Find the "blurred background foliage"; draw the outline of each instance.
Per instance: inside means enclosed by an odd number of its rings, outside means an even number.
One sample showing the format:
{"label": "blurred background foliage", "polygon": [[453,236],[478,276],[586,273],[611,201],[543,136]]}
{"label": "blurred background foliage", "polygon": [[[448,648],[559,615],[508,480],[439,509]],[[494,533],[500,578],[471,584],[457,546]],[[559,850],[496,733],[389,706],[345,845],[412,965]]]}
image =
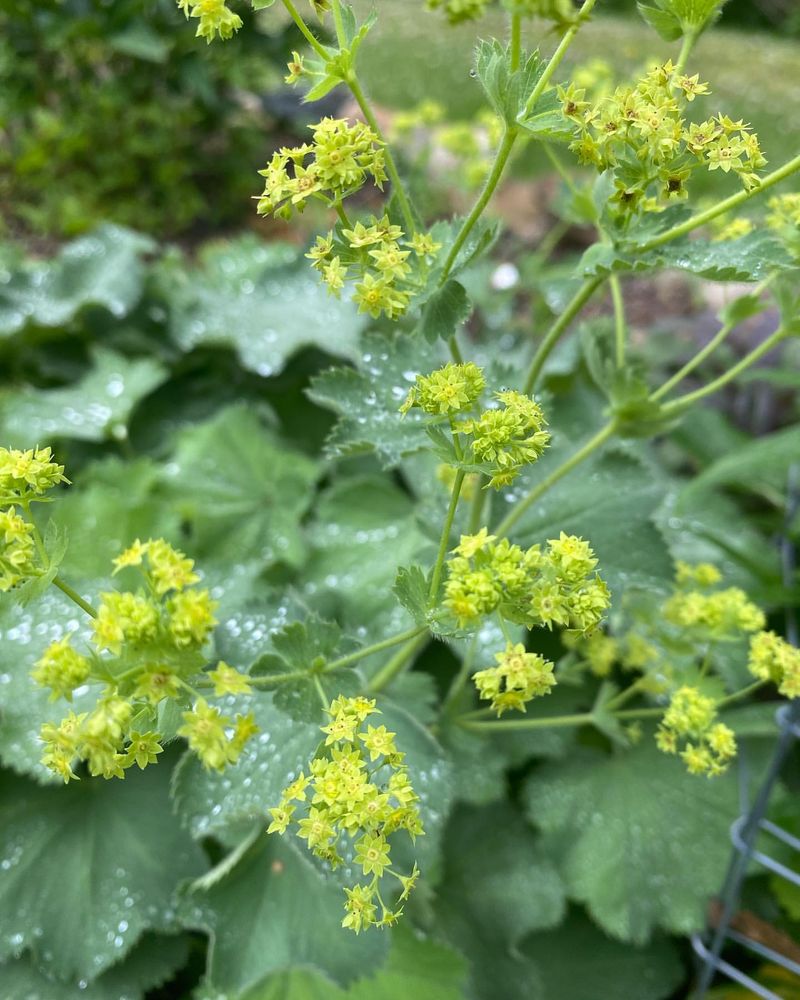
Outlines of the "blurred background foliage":
{"label": "blurred background foliage", "polygon": [[[310,111],[281,85],[287,53],[298,43],[296,33],[279,6],[257,14],[238,4],[246,27],[229,43],[207,46],[198,40],[172,0],[0,0],[0,235],[36,240],[74,236],[107,219],[163,238],[196,238],[250,222],[250,197],[258,192],[255,171],[287,134],[297,134],[310,119]],[[793,36],[800,34],[800,12],[792,0],[730,0],[719,28],[700,40],[694,66],[714,82],[714,103],[752,121],[772,162],[779,158],[786,134],[800,130],[800,93]],[[442,19],[423,13],[424,0],[407,0],[381,4],[379,24],[363,54],[363,76],[375,99],[389,109],[408,108],[428,99],[440,102],[450,120],[471,119],[482,103],[479,85],[468,78],[475,25],[447,28]],[[567,66],[613,51],[614,70],[621,76],[637,69],[650,57],[663,57],[668,50],[636,16],[632,0],[609,0],[572,49]],[[552,47],[544,25],[529,24],[526,42]],[[484,34],[503,35],[502,17],[489,15],[480,27]],[[534,156],[516,170],[534,173],[545,164]],[[356,8],[369,9],[373,0],[357,0]]]}

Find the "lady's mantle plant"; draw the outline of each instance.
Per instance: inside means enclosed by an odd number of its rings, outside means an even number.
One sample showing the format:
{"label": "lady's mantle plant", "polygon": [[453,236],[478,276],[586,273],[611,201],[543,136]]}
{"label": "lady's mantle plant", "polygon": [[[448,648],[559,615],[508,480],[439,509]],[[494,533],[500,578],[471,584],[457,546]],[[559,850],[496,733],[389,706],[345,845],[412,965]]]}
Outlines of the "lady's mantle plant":
{"label": "lady's mantle plant", "polygon": [[[307,42],[307,51],[291,53],[287,79],[311,104],[338,86],[349,87],[364,120],[322,119],[309,129],[309,142],[275,151],[264,170],[258,213],[291,219],[314,200],[330,210],[332,226],[305,255],[333,295],[352,297],[361,312],[397,331],[385,339],[387,353],[410,343],[432,361],[388,407],[380,384],[370,400],[375,421],[347,419],[367,407],[359,373],[322,376],[313,393],[343,416],[332,446],[342,453],[376,450],[387,425],[398,442],[393,464],[410,451],[428,451],[450,493],[428,564],[401,567],[394,587],[406,628],[355,648],[339,648],[335,628],[309,615],[279,632],[257,668],[222,661],[214,654],[215,601],[192,560],[160,538],[136,539],[114,559],[113,578],[130,589],[104,589],[95,608],[59,575],[65,545],[52,533],[42,535],[34,510],[67,481],[49,449],[0,451],[0,588],[30,601],[52,584],[93,619],[89,642],[68,635],[53,642],[32,669],[34,681],[67,702],[88,687],[94,705],[42,726],[43,761],[67,782],[81,776],[123,778],[130,768],[154,765],[169,739],[184,737],[207,771],[233,768],[260,732],[253,712],[231,710],[263,688],[274,692],[273,705],[293,719],[310,709],[322,732],[316,752],[289,779],[281,800],[259,803],[270,835],[295,831],[318,864],[344,882],[345,926],[357,932],[396,923],[420,875],[406,843],[425,833],[421,797],[400,736],[381,723],[383,691],[395,692],[428,640],[443,640],[462,652],[461,666],[428,718],[417,705],[428,729],[451,740],[590,726],[621,751],[649,739],[693,774],[719,776],[736,756],[736,737],[724,714],[728,706],[768,683],[790,698],[800,692],[800,654],[768,627],[765,614],[711,565],[678,564],[672,594],[610,589],[588,531],[585,538],[557,528],[531,540],[517,530],[544,495],[610,443],[663,434],[698,402],[726,385],[800,328],[796,292],[798,194],[780,194],[770,199],[769,232],[744,233],[735,212],[800,170],[800,155],[770,172],[755,133],[728,108],[695,116],[710,88],[690,66],[695,41],[718,14],[718,0],[661,0],[641,13],[665,38],[681,43],[674,57],[599,98],[559,74],[563,58],[596,3],[506,1],[510,40],[479,42],[475,69],[495,118],[500,145],[472,211],[458,220],[421,219],[403,182],[401,151],[389,147],[359,81],[357,63],[376,16],[361,21],[342,0],[319,0],[306,12],[282,0]],[[597,241],[583,256],[570,296],[518,371],[505,366],[501,354],[487,361],[464,360],[470,341],[459,333],[472,308],[460,275],[491,248],[495,230],[482,218],[511,157],[529,143],[543,143],[575,195],[575,209],[596,229]],[[630,357],[621,275],[666,267],[760,284],[727,307],[714,340],[660,386]],[[593,373],[607,400],[605,423],[575,448],[565,446],[541,388],[546,362],[590,298],[609,289],[615,322],[591,356]],[[749,315],[763,308],[767,289],[781,312],[776,330],[717,378],[680,396],[673,391]],[[241,27],[240,18],[223,0],[179,0],[201,37],[228,39]],[[692,179],[701,170],[737,176],[739,190],[703,210],[691,211]],[[539,709],[581,675],[600,680],[592,710],[562,714]],[[522,49],[523,18],[549,17],[560,40],[550,58]],[[489,2],[430,2],[453,22],[481,18]],[[363,213],[351,197],[368,183],[386,194],[379,210]],[[729,656],[749,641],[748,683],[726,666]],[[709,243],[702,228],[722,218],[729,236]],[[362,675],[358,664],[384,662]]]}

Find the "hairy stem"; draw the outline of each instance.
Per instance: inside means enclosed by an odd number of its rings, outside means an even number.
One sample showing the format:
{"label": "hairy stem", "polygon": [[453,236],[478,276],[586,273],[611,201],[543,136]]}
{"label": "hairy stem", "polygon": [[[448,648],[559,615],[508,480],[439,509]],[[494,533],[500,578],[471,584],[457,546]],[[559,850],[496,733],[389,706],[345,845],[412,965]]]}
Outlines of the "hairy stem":
{"label": "hairy stem", "polygon": [[574,24],[570,27],[563,37],[559,45],[550,59],[534,89],[526,102],[523,117],[528,116],[543,93],[563,59],[583,21],[595,6],[596,0],[585,0],[576,16]]}
{"label": "hairy stem", "polygon": [[546,334],[533,357],[524,386],[524,392],[529,395],[534,389],[546,361],[559,340],[562,334],[577,315],[602,282],[602,277],[587,278],[560,315],[554,322]]}
{"label": "hairy stem", "polygon": [[456,474],[451,493],[450,503],[442,531],[439,548],[429,590],[429,597],[432,601],[437,597],[441,580],[445,558],[448,549],[450,533],[456,510],[461,489],[465,475],[463,470],[459,469]]}
{"label": "hairy stem", "polygon": [[367,690],[371,693],[377,693],[383,690],[390,682],[413,662],[413,657],[428,641],[427,634],[422,633],[404,645],[372,679],[367,686]]}
{"label": "hairy stem", "polygon": [[739,691],[725,697],[716,703],[718,709],[732,704],[753,693],[761,688],[769,682],[766,680],[757,680]]}
{"label": "hairy stem", "polygon": [[367,657],[413,639],[427,631],[424,627],[415,627],[375,643],[325,664],[323,673],[352,665]]}
{"label": "hairy stem", "polygon": [[[656,401],[668,393],[672,388],[683,380],[721,345],[737,324],[731,323],[726,323],[707,345],[703,348],[693,357],[677,372],[659,388],[651,394],[650,399]],[[774,273],[756,286],[750,295],[759,296],[775,277]]]}
{"label": "hairy stem", "polygon": [[406,226],[407,233],[410,237],[417,229],[413,212],[390,149],[384,138],[377,120],[357,78],[354,73],[350,73],[346,81],[365,119],[384,146],[385,165]]}
{"label": "hairy stem", "polygon": [[621,368],[625,362],[626,340],[626,319],[620,281],[618,275],[611,275],[609,281],[614,311],[615,331],[615,359],[617,368]]}
{"label": "hairy stem", "polygon": [[98,618],[98,613],[94,607],[86,601],[71,587],[62,579],[57,575],[53,580],[53,584],[86,613],[93,618]]}
{"label": "hairy stem", "polygon": [[329,54],[325,48],[313,34],[303,18],[297,10],[292,0],[282,0],[284,6],[305,38],[311,46],[326,63],[329,58]]}
{"label": "hairy stem", "polygon": [[679,412],[689,406],[703,398],[716,392],[738,376],[741,372],[745,371],[787,337],[789,331],[781,326],[759,346],[749,353],[721,376],[697,390],[680,397],[664,405],[662,409],[664,413]]}
{"label": "hairy stem", "polygon": [[510,21],[510,38],[511,68],[513,72],[519,68],[521,59],[521,36],[522,18],[520,14],[512,14]]}
{"label": "hairy stem", "polygon": [[525,497],[521,499],[499,524],[495,530],[496,534],[501,537],[506,535],[530,506],[534,503],[554,485],[576,467],[588,458],[606,442],[616,431],[616,421],[612,420],[607,424],[579,450],[529,492]]}
{"label": "hairy stem", "polygon": [[475,225],[485,209],[499,183],[518,134],[517,129],[506,126],[491,170],[484,184],[482,191],[456,237],[445,262],[440,281],[441,286],[445,283],[455,263],[457,256]]}

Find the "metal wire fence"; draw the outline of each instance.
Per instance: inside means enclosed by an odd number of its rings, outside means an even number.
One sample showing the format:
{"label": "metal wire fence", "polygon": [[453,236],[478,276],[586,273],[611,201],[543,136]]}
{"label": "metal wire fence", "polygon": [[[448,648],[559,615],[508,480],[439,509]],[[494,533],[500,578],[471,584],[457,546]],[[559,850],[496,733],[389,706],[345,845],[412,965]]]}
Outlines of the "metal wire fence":
{"label": "metal wire fence", "polygon": [[[731,943],[800,977],[800,963],[733,926],[741,895],[742,884],[753,863],[800,888],[800,874],[765,851],[758,849],[759,834],[769,834],[791,850],[800,854],[800,839],[766,817],[774,790],[796,742],[800,739],[800,698],[782,705],[777,714],[778,740],[768,768],[755,797],[751,799],[745,756],[740,772],[741,813],[731,826],[732,857],[720,895],[715,926],[692,937],[692,944],[700,963],[695,1000],[703,1000],[715,977],[719,974],[745,987],[764,1000],[787,1000],[761,984],[724,957],[726,946]],[[787,530],[781,544],[784,583],[790,589],[796,580],[797,556]],[[800,507],[800,468],[794,468],[790,480],[787,525],[791,524]],[[792,608],[787,613],[787,640],[798,646],[798,624]]]}

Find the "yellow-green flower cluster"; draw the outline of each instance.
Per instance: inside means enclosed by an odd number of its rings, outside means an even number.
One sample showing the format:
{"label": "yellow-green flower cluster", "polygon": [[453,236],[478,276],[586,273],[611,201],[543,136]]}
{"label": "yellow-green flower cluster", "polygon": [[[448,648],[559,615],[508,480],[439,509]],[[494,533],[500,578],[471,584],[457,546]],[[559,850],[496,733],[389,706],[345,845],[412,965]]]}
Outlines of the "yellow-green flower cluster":
{"label": "yellow-green flower cluster", "polygon": [[772,197],[768,203],[769,213],[766,219],[767,225],[780,236],[790,251],[796,256],[800,257],[800,193],[787,193]]}
{"label": "yellow-green flower cluster", "polygon": [[442,10],[451,24],[456,24],[482,17],[492,0],[427,0],[427,6],[429,10]]}
{"label": "yellow-green flower cluster", "polygon": [[[194,587],[199,579],[191,560],[162,540],[137,541],[114,560],[115,572],[134,566],[144,577],[144,587],[136,591],[113,591],[102,594],[93,626],[93,649],[77,650],[69,635],[49,645],[35,666],[32,678],[52,691],[52,697],[72,700],[74,692],[84,684],[102,685],[94,710],[78,715],[72,713],[58,726],[44,725],[41,736],[45,744],[44,763],[67,781],[74,776],[75,760],[85,761],[92,776],[124,777],[124,770],[134,762],[143,768],[160,750],[153,730],[141,731],[144,723],[156,728],[159,704],[165,699],[186,703],[187,697],[197,697],[187,681],[202,673],[206,664],[205,645],[216,622],[214,616],[215,603],[207,590]],[[220,768],[235,761],[255,728],[252,716],[238,716],[233,721],[198,697],[192,709],[184,714],[182,734],[207,768]],[[216,695],[250,692],[247,679],[222,662],[209,675]]]}
{"label": "yellow-green flower cluster", "polygon": [[712,639],[736,638],[742,633],[756,632],[765,626],[765,613],[748,599],[747,595],[738,587],[707,593],[696,591],[679,591],[664,604],[663,615],[668,622],[686,629],[692,629]]}
{"label": "yellow-green flower cluster", "polygon": [[196,18],[199,22],[196,33],[196,37],[204,37],[209,44],[217,36],[224,40],[230,39],[242,26],[242,19],[227,7],[225,0],[177,0],[179,9],[183,11],[186,17]]}
{"label": "yellow-green flower cluster", "polygon": [[483,392],[486,384],[482,370],[472,362],[465,363],[450,363],[428,375],[418,375],[400,411],[403,415],[415,406],[431,416],[454,415],[470,409]]}
{"label": "yellow-green flower cluster", "polygon": [[63,482],[69,482],[64,475],[64,467],[54,462],[50,448],[25,450],[0,448],[0,507],[5,507],[11,504],[21,504],[42,499],[48,491]]}
{"label": "yellow-green flower cluster", "polygon": [[487,409],[476,419],[467,420],[459,424],[457,430],[471,438],[470,446],[475,462],[489,467],[490,485],[498,489],[511,483],[526,465],[532,464],[542,455],[550,440],[543,411],[539,404],[529,397],[514,390],[504,390],[494,394],[494,398],[501,404],[498,408]]}
{"label": "yellow-green flower cluster", "polygon": [[788,698],[800,697],[800,651],[775,633],[763,630],[751,638],[748,667],[752,675],[760,680],[771,681],[777,685],[779,692]]}
{"label": "yellow-green flower cluster", "polygon": [[54,462],[50,448],[23,451],[14,449],[0,448],[0,591],[7,591],[39,573],[42,568],[37,550],[35,525],[24,516],[32,502],[45,502],[49,499],[45,494],[65,480],[64,467]]}
{"label": "yellow-green flower cluster", "polygon": [[7,591],[37,574],[39,569],[34,537],[35,527],[16,511],[13,506],[0,511],[0,591]]}
{"label": "yellow-green flower cluster", "polygon": [[497,666],[473,673],[473,680],[481,698],[491,701],[491,706],[500,717],[504,711],[513,709],[525,712],[527,701],[548,694],[556,682],[553,672],[553,664],[538,654],[527,652],[523,644],[509,643],[504,651],[496,654]]}
{"label": "yellow-green flower cluster", "polygon": [[323,236],[318,236],[315,245],[306,255],[320,274],[330,293],[338,297],[347,282],[355,282],[353,300],[358,304],[359,310],[376,318],[382,314],[394,320],[405,312],[418,285],[416,279],[429,265],[429,261],[442,247],[427,233],[418,233],[408,240],[400,227],[391,223],[386,215],[379,219],[373,216],[365,224],[359,221],[350,229],[343,225]]}
{"label": "yellow-green flower cluster", "polygon": [[[553,20],[562,26],[575,21],[575,8],[570,0],[503,0],[503,6],[514,14]],[[442,10],[451,24],[457,24],[465,21],[480,19],[492,4],[492,0],[427,0],[427,7],[431,10]]]}
{"label": "yellow-green flower cluster", "polygon": [[609,588],[595,571],[597,561],[589,544],[582,539],[561,533],[559,538],[547,542],[545,548],[535,545],[526,550],[504,539],[498,540],[483,528],[478,534],[464,536],[448,561],[444,603],[462,626],[474,626],[485,616],[497,612],[504,618],[529,628],[555,625],[576,632],[589,632],[598,625],[610,603]]}
{"label": "yellow-green flower cluster", "polygon": [[[182,714],[184,725],[177,730],[177,734],[186,738],[190,746],[207,770],[222,770],[228,765],[236,762],[249,739],[259,731],[252,715],[237,715],[235,719],[225,716],[217,707],[209,705],[204,698],[199,698],[190,710]],[[250,691],[244,678],[239,674],[233,685],[234,690],[242,690],[242,680],[245,689]],[[231,692],[231,685],[215,683],[215,694]],[[225,664],[219,664],[222,669],[233,670]]]}
{"label": "yellow-green flower cluster", "polygon": [[586,99],[586,90],[573,84],[557,88],[563,114],[577,125],[576,136],[570,147],[581,163],[595,166],[599,171],[616,170],[615,193],[611,200],[623,214],[640,210],[657,210],[667,201],[687,197],[687,180],[698,167],[736,173],[748,190],[759,184],[757,173],[766,163],[756,136],[743,121],[735,121],[721,114],[700,123],[687,124],[682,114],[682,104],[708,92],[708,87],[698,77],[677,73],[672,62],[652,69],[633,86],[622,86],[596,102]]}
{"label": "yellow-green flower cluster", "polygon": [[734,734],[727,725],[716,721],[716,704],[713,698],[703,695],[696,687],[683,686],[674,693],[657,732],[656,743],[663,752],[680,755],[690,774],[705,774],[710,777],[722,774],[736,754],[737,748]]}
{"label": "yellow-green flower cluster", "polygon": [[[267,833],[283,833],[295,822],[297,836],[304,840],[312,853],[335,868],[354,853],[353,868],[359,868],[367,880],[346,889],[345,916],[341,924],[357,933],[370,926],[385,927],[396,922],[403,910],[396,907],[407,898],[419,875],[416,865],[407,877],[391,869],[391,835],[404,829],[413,839],[424,832],[417,804],[418,798],[410,783],[402,752],[395,746],[395,734],[365,721],[379,712],[373,699],[341,697],[334,700],[327,712],[331,721],[321,729],[326,736],[324,755],[312,759],[308,777],[302,772],[284,791],[280,804],[270,810],[272,820]],[[381,895],[380,884],[385,873],[397,881],[401,890],[397,901],[388,906]],[[299,807],[305,815],[295,818]]]}
{"label": "yellow-green flower cluster", "polygon": [[310,197],[321,198],[331,205],[338,203],[362,187],[369,176],[379,188],[386,178],[383,145],[376,134],[367,124],[357,121],[352,124],[343,119],[326,118],[311,127],[313,132],[312,141],[293,148],[282,148],[274,153],[267,167],[259,172],[265,179],[264,191],[258,201],[257,212],[262,215],[274,215],[289,219],[295,209],[301,213]]}
{"label": "yellow-green flower cluster", "polygon": [[598,677],[605,677],[609,676],[616,662],[621,658],[620,642],[615,638],[598,629],[586,635],[565,635],[564,644],[567,648],[575,650],[586,663],[593,674]]}

